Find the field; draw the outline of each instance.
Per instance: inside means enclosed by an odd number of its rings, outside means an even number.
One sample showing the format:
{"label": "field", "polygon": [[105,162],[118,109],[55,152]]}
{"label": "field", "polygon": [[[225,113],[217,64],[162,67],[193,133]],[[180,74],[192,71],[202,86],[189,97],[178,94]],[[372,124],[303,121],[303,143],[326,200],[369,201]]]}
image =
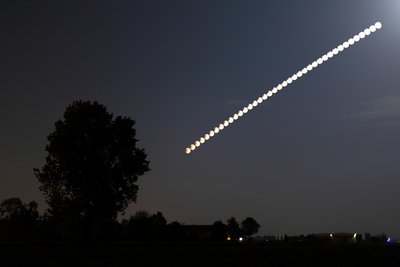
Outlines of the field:
{"label": "field", "polygon": [[155,245],[145,244],[112,244],[94,245],[26,244],[10,245],[4,244],[0,245],[0,266],[139,266],[400,266],[400,245],[369,245],[365,244],[351,245],[337,245],[327,244],[323,245],[299,243],[253,244],[228,244],[159,244]]}

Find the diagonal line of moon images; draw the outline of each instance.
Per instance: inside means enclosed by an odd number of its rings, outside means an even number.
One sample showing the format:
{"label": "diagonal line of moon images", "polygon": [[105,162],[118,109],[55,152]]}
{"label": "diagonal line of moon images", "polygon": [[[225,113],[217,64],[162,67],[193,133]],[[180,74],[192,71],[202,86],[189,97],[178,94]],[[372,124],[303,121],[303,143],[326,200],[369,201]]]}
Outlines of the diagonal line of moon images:
{"label": "diagonal line of moon images", "polygon": [[204,135],[197,140],[185,149],[185,153],[189,154],[195,150],[203,144],[212,138],[251,110],[261,104],[279,91],[283,89],[291,84],[295,81],[308,73],[312,70],[346,49],[352,46],[356,43],[380,29],[382,28],[382,23],[378,22],[370,26],[347,40],[308,65],[279,84],[261,96],[260,96],[227,119]]}

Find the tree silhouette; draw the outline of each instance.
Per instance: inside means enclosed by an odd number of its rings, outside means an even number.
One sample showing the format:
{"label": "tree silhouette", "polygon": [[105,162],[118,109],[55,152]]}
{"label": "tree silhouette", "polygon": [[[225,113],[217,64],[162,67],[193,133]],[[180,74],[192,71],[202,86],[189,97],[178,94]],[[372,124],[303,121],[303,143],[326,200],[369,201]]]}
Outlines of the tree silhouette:
{"label": "tree silhouette", "polygon": [[140,210],[135,213],[135,215],[130,217],[129,220],[123,220],[122,223],[125,231],[125,235],[128,239],[142,241],[158,241],[162,240],[165,236],[167,222],[165,218],[161,212],[157,212],[156,214],[151,215],[146,211]]}
{"label": "tree silhouette", "polygon": [[237,221],[235,217],[232,217],[227,220],[228,231],[229,235],[232,240],[236,240],[240,237],[241,233],[241,230]]}
{"label": "tree silhouette", "polygon": [[19,198],[8,198],[1,201],[0,206],[0,220],[8,221],[14,224],[21,224],[32,223],[36,221],[39,215],[37,210],[38,204],[34,201],[32,201],[27,204],[23,203]]}
{"label": "tree silhouette", "polygon": [[241,224],[241,228],[244,235],[248,237],[250,237],[254,234],[258,232],[260,225],[251,217],[247,217]]}
{"label": "tree silhouette", "polygon": [[19,198],[8,198],[1,201],[0,206],[0,241],[26,241],[34,236],[39,216],[37,208],[37,204],[34,200],[26,204],[22,202]]}
{"label": "tree silhouette", "polygon": [[62,119],[55,122],[55,129],[48,137],[48,143],[45,149],[48,154],[44,166],[40,169],[34,169],[34,173],[41,185],[39,189],[43,192],[49,207],[48,212],[51,217],[58,218],[62,221],[77,222],[80,226],[83,221],[89,225],[105,221],[114,221],[119,213],[124,211],[129,204],[136,201],[138,188],[136,184],[138,177],[149,171],[149,166],[144,149],[137,148],[136,130],[134,129],[135,121],[129,118],[118,116],[114,119],[112,114],[106,111],[106,107],[96,102],[84,101],[76,101],[67,107]]}

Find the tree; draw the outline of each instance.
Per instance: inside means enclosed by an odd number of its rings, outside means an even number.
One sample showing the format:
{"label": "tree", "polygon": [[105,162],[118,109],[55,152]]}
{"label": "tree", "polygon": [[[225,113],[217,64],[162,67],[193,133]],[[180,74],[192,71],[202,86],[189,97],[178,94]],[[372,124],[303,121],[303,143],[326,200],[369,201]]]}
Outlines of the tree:
{"label": "tree", "polygon": [[34,223],[37,219],[39,215],[37,208],[38,206],[36,202],[32,201],[27,204],[23,203],[19,198],[8,198],[1,201],[0,206],[0,220],[8,221],[14,224],[27,224]]}
{"label": "tree", "polygon": [[227,222],[229,236],[232,240],[236,240],[240,237],[241,233],[241,230],[237,221],[235,217],[232,217],[228,219]]}
{"label": "tree", "polygon": [[150,217],[152,224],[155,229],[160,229],[164,228],[167,224],[167,221],[163,215],[162,212],[156,212],[158,213],[154,214]]}
{"label": "tree", "polygon": [[38,221],[39,214],[37,208],[37,203],[33,201],[26,204],[22,202],[19,198],[8,198],[1,201],[0,206],[0,237],[1,241],[26,241],[36,236],[36,228]]}
{"label": "tree", "polygon": [[96,102],[84,101],[76,101],[67,107],[62,119],[55,122],[55,129],[48,137],[48,143],[45,149],[47,153],[44,166],[40,169],[33,169],[40,184],[40,189],[43,193],[49,206],[48,213],[53,218],[58,218],[62,221],[70,221],[81,223],[86,222],[89,226],[94,223],[115,221],[118,214],[124,211],[130,203],[136,202],[138,189],[136,184],[138,177],[150,170],[144,149],[137,148],[136,131],[134,127],[135,121],[129,118],[118,116],[114,119],[114,115],[106,111],[106,107]]}
{"label": "tree", "polygon": [[125,233],[127,238],[132,240],[151,241],[158,241],[162,239],[165,235],[167,222],[162,213],[158,212],[150,216],[149,212],[142,210],[140,210],[135,213],[135,215],[130,217],[129,220],[123,220],[122,224],[125,229]]}
{"label": "tree", "polygon": [[241,224],[241,228],[244,235],[248,237],[251,237],[252,235],[257,233],[260,227],[260,225],[251,217],[247,217]]}

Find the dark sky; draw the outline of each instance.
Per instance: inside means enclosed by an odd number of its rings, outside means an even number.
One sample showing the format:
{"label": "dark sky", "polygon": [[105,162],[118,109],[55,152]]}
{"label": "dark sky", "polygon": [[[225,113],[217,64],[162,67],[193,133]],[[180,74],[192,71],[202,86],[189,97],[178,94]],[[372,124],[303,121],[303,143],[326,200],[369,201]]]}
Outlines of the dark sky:
{"label": "dark sky", "polygon": [[[331,231],[386,233],[400,238],[400,213],[398,207],[400,195],[400,1],[323,1],[316,0],[294,1],[24,1],[7,0],[0,3],[0,119],[1,123],[0,154],[0,199],[19,195],[24,201],[36,200],[44,211],[45,205],[32,169],[44,163],[46,138],[65,109],[74,100],[97,100],[115,114],[129,116],[136,120],[140,146],[145,148],[151,161],[152,171],[140,178],[138,203],[129,208],[127,216],[142,208],[151,212],[162,211],[169,221],[176,220],[190,224],[206,224],[235,215],[240,221],[251,215],[262,225],[261,234],[295,234]],[[377,21],[382,21],[383,28],[322,65],[261,105],[188,156],[183,152],[186,146],[251,101],[342,42]]]}

